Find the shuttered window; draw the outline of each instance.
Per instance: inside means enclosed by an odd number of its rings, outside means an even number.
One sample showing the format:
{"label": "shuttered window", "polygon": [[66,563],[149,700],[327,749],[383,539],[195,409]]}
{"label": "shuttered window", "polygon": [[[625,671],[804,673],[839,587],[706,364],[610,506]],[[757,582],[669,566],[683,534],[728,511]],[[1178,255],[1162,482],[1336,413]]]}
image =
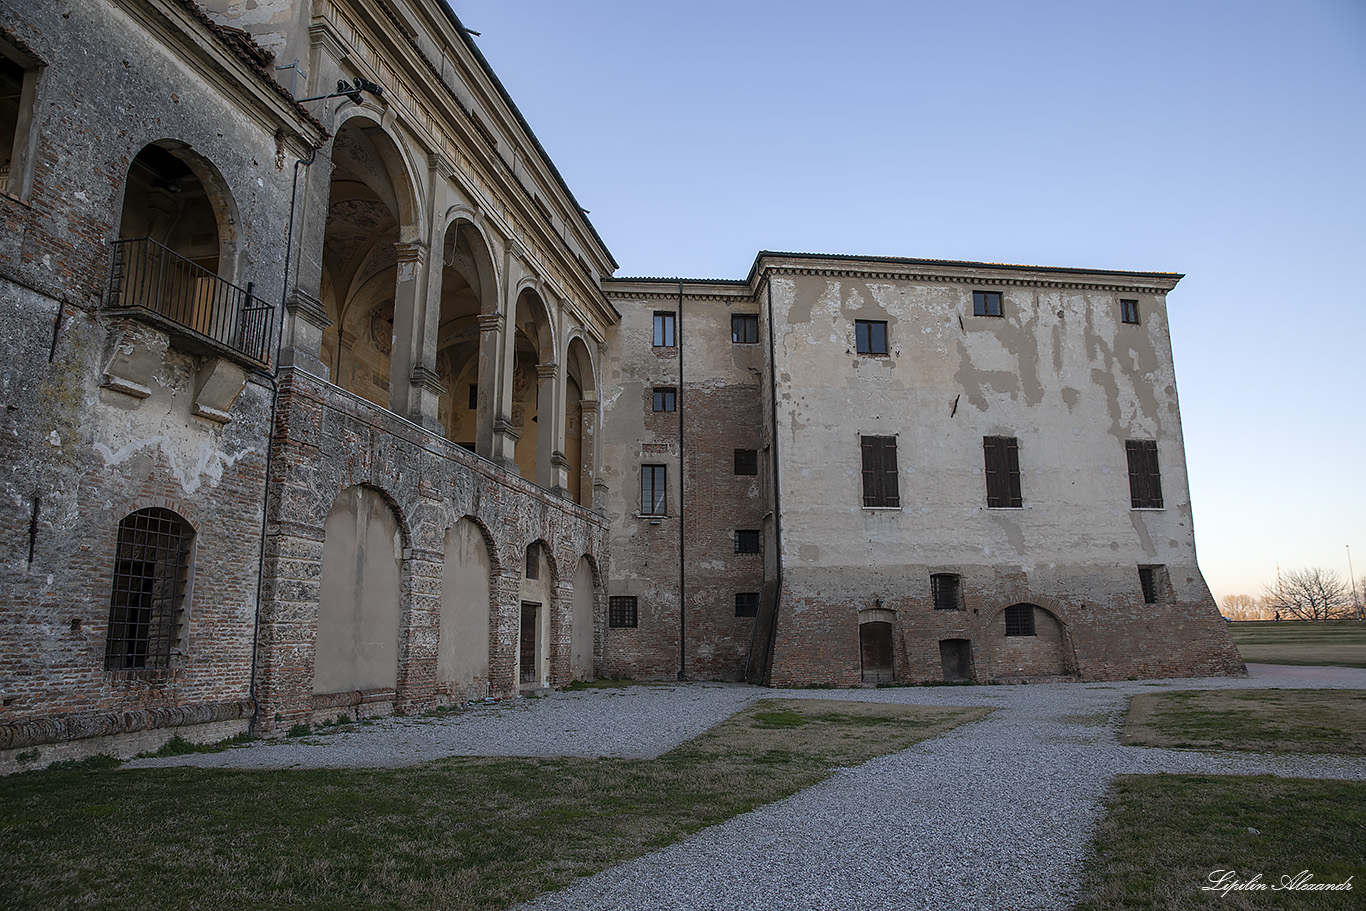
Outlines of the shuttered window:
{"label": "shuttered window", "polygon": [[1017,439],[1012,437],[984,437],[983,441],[987,490],[987,506],[994,508],[1022,508],[1022,502]]}
{"label": "shuttered window", "polygon": [[863,436],[861,440],[863,485],[863,506],[868,507],[900,507],[896,455],[896,438]]}
{"label": "shuttered window", "polygon": [[1158,463],[1156,442],[1145,440],[1128,440],[1125,445],[1128,464],[1131,498],[1132,508],[1163,508],[1163,501]]}

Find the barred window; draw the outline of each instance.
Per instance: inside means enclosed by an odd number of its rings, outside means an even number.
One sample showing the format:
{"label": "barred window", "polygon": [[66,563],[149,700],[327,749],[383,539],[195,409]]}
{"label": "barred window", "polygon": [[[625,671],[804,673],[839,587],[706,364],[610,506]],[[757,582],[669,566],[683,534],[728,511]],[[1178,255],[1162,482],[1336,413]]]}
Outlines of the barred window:
{"label": "barred window", "polygon": [[1156,442],[1149,440],[1127,440],[1125,444],[1131,493],[1131,508],[1163,508],[1163,503]]}
{"label": "barred window", "polygon": [[184,597],[188,583],[193,530],[185,520],[175,513],[162,508],[150,508],[131,513],[120,522],[117,541],[106,645],[105,668],[111,670],[169,667],[173,649],[179,638]]}
{"label": "barred window", "polygon": [[638,627],[637,600],[636,596],[614,596],[609,598],[609,628],[634,628]]}
{"label": "barred window", "polygon": [[993,508],[1022,508],[1022,499],[1017,438],[1004,437],[984,437],[983,441],[987,492],[987,506]]}
{"label": "barred window", "polygon": [[1150,604],[1156,603],[1166,600],[1166,594],[1169,587],[1169,580],[1166,565],[1140,565],[1138,569],[1144,602]]}
{"label": "barred window", "polygon": [[759,530],[735,530],[735,552],[742,554],[756,554],[761,552],[760,535]]}
{"label": "barred window", "polygon": [[758,593],[754,592],[747,593],[735,593],[735,616],[741,618],[756,617],[758,609],[759,597]]}
{"label": "barred window", "polygon": [[931,574],[933,601],[935,610],[962,610],[960,582],[960,576],[956,574],[942,573]]}
{"label": "barred window", "polygon": [[1017,604],[1005,608],[1005,633],[1006,637],[1023,636],[1036,636],[1035,627],[1034,606],[1030,604]]}

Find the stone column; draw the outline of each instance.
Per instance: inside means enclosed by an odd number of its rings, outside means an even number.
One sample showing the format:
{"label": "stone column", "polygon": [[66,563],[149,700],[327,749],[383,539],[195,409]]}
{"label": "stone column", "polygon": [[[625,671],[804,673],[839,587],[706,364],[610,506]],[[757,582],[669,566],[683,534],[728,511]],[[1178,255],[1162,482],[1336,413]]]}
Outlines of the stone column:
{"label": "stone column", "polygon": [[537,365],[537,433],[536,484],[556,491],[562,496],[567,495],[567,463],[561,450],[562,446],[563,407],[558,364],[550,363]]}
{"label": "stone column", "polygon": [[505,319],[503,313],[481,313],[477,318],[480,334],[478,374],[478,397],[476,417],[476,454],[498,461],[502,458],[510,458],[515,438],[509,443],[495,433],[495,424],[501,413],[500,407],[501,397],[501,357]]}
{"label": "stone column", "polygon": [[432,429],[436,428],[436,398],[441,387],[434,371],[423,366],[421,346],[427,307],[427,264],[429,247],[423,242],[395,243],[398,262],[394,306],[394,336],[391,354],[390,373],[389,407],[391,411],[420,423],[427,396],[431,399]]}
{"label": "stone column", "polygon": [[579,474],[580,504],[594,508],[594,498],[595,480],[598,476],[596,458],[596,430],[599,413],[599,404],[593,392],[587,390],[580,402],[580,461]]}

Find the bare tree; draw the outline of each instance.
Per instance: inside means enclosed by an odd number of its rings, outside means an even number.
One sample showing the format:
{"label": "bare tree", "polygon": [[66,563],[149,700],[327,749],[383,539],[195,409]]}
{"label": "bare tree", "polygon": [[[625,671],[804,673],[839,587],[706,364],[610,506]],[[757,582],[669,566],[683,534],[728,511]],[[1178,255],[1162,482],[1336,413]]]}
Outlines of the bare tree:
{"label": "bare tree", "polygon": [[1230,594],[1222,597],[1219,602],[1223,614],[1233,620],[1255,620],[1263,617],[1263,612],[1256,598],[1245,594]]}
{"label": "bare tree", "polygon": [[1351,611],[1351,600],[1348,587],[1335,571],[1315,567],[1290,571],[1284,574],[1276,587],[1267,589],[1266,596],[1283,615],[1287,613],[1304,620],[1327,620],[1349,615]]}

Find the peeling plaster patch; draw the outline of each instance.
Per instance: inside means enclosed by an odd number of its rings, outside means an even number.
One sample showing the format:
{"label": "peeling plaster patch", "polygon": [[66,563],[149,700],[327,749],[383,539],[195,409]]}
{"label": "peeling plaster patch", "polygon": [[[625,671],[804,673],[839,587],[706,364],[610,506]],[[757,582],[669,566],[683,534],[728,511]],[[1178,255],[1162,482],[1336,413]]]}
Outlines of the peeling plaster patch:
{"label": "peeling plaster patch", "polygon": [[241,459],[256,452],[255,447],[247,447],[230,455],[216,450],[205,441],[200,444],[196,462],[189,474],[182,468],[170,438],[162,436],[130,443],[115,451],[103,443],[96,442],[93,449],[100,454],[106,468],[124,463],[144,449],[159,449],[169,463],[171,470],[186,493],[194,493],[207,480],[210,486],[216,486],[223,476],[225,469],[231,468]]}
{"label": "peeling plaster patch", "polygon": [[988,513],[991,519],[1006,535],[1007,539],[1018,555],[1024,556],[1026,552],[1023,532],[1019,525],[1005,516],[998,513]]}
{"label": "peeling plaster patch", "polygon": [[1157,550],[1153,542],[1150,534],[1140,514],[1136,512],[1131,512],[1130,517],[1132,524],[1140,539],[1141,545],[1146,556],[1152,559],[1156,559],[1157,555]]}
{"label": "peeling plaster patch", "polygon": [[1080,400],[1080,391],[1072,387],[1064,387],[1061,391],[1061,396],[1068,409],[1070,413]]}

